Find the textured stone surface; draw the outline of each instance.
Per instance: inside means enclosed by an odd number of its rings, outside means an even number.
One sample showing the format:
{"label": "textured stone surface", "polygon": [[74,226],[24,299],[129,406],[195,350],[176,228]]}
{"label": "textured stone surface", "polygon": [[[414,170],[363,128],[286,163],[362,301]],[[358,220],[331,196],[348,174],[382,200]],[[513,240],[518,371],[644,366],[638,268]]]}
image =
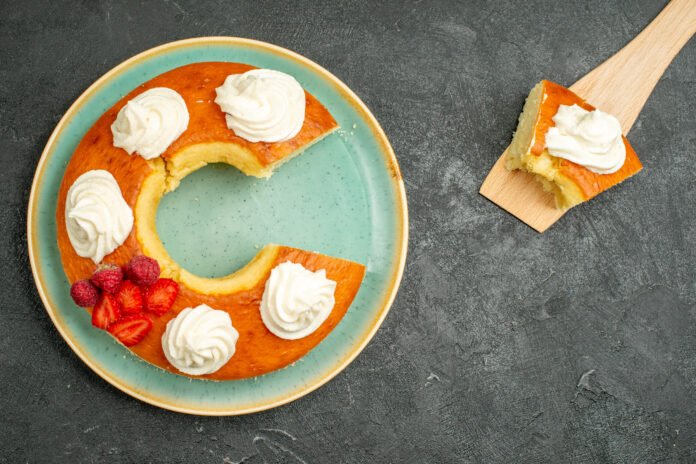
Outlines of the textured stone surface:
{"label": "textured stone surface", "polygon": [[[411,1],[377,2],[231,2],[223,1],[37,2],[0,2],[0,223],[2,275],[0,338],[0,462],[197,462],[204,463],[387,462],[695,462],[696,454],[696,178],[691,168],[696,150],[696,43],[691,41],[666,72],[629,136],[646,167],[636,178],[571,213],[541,236],[476,194],[487,170],[509,141],[526,92],[543,76],[569,85],[635,36],[662,8],[664,1],[488,2]],[[89,84],[119,62],[147,48],[175,39],[203,35],[237,35],[268,41],[296,50],[328,68],[355,90],[375,113],[394,145],[407,184],[411,217],[411,242],[407,269],[396,304],[376,338],[348,369],[316,393],[276,410],[239,418],[198,418],[159,410],[122,394],[100,379],[71,352],[44,312],[32,281],[26,252],[25,213],[32,176],[43,145],[64,111]]]}

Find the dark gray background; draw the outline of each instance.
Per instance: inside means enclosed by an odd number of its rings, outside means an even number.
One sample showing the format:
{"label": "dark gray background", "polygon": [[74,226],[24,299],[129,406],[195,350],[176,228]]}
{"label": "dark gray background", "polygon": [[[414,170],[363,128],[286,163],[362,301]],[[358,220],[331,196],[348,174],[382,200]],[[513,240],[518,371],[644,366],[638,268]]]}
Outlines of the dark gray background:
{"label": "dark gray background", "polygon": [[[664,75],[629,136],[646,168],[637,177],[572,212],[541,236],[476,194],[485,174],[509,141],[527,91],[542,77],[570,84],[623,46],[661,10],[664,1],[492,2],[407,1],[403,2],[253,2],[209,1],[51,2],[3,0],[0,7],[0,258],[3,268],[0,291],[0,462],[17,462],[360,463],[385,462],[696,462],[696,239],[694,153],[696,146],[696,43],[688,44]],[[408,263],[398,298],[378,335],[352,365],[322,389],[277,410],[236,418],[193,417],[160,410],[124,395],[97,376],[75,356],[53,327],[36,293],[26,254],[25,214],[31,180],[40,153],[56,123],[78,95],[104,72],[136,53],[171,40],[204,35],[232,35],[260,39],[295,50],[329,69],[356,91],[380,120],[396,151],[407,186],[411,219]]]}

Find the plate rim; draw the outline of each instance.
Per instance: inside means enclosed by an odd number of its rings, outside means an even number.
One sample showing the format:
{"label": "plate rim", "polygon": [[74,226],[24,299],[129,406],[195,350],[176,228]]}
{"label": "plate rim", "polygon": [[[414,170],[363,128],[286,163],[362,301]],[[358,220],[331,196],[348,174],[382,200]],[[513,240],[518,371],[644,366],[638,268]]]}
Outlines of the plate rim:
{"label": "plate rim", "polygon": [[[27,234],[28,254],[34,282],[45,309],[61,336],[80,359],[100,377],[124,393],[141,401],[166,410],[195,415],[222,416],[242,415],[272,409],[296,400],[320,388],[346,368],[368,344],[381,326],[392,305],[398,291],[405,267],[408,242],[408,210],[404,183],[394,151],[385,133],[376,118],[360,98],[340,79],[318,64],[298,53],[280,46],[253,39],[228,36],[206,36],[168,42],[145,50],[119,63],[101,76],[79,95],[63,115],[49,137],[38,161],[32,182],[27,209]],[[390,170],[390,179],[396,195],[397,222],[395,238],[401,242],[395,247],[396,265],[389,279],[388,289],[383,293],[381,307],[376,317],[367,331],[361,335],[361,340],[350,348],[350,352],[344,360],[334,365],[308,384],[281,398],[244,407],[209,409],[201,409],[191,406],[178,406],[148,395],[146,391],[134,389],[90,359],[71,338],[63,326],[45,289],[37,258],[38,254],[34,217],[37,213],[38,194],[46,165],[58,138],[64,127],[79,110],[92,94],[121,72],[144,60],[174,49],[216,43],[235,46],[245,46],[264,50],[293,60],[315,72],[333,84],[363,117],[382,149],[386,169]]]}

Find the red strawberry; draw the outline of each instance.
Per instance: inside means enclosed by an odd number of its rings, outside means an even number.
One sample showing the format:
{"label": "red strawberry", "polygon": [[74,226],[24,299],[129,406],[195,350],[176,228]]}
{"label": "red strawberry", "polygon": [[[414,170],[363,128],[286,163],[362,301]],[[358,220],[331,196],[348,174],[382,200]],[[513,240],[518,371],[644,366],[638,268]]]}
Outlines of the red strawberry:
{"label": "red strawberry", "polygon": [[103,292],[97,303],[94,307],[92,313],[92,325],[105,330],[113,323],[121,318],[121,312],[120,305],[115,296]]}
{"label": "red strawberry", "polygon": [[115,293],[118,289],[123,279],[123,273],[121,268],[110,264],[106,264],[98,267],[92,276],[91,281],[95,286],[109,293]]}
{"label": "red strawberry", "polygon": [[81,307],[92,307],[97,303],[99,296],[99,291],[88,279],[76,281],[71,287],[70,294],[76,304]]}
{"label": "red strawberry", "polygon": [[158,278],[160,274],[160,268],[158,262],[151,258],[141,255],[133,257],[127,266],[127,275],[129,280],[140,286],[145,286],[153,284]]}
{"label": "red strawberry", "polygon": [[146,290],[145,305],[145,309],[159,316],[165,313],[171,309],[179,291],[179,287],[177,283],[171,279],[166,278],[158,280]]}
{"label": "red strawberry", "polygon": [[108,330],[113,336],[126,346],[132,346],[137,344],[143,340],[152,327],[152,322],[146,315],[131,315],[123,318],[112,324],[111,325]]}
{"label": "red strawberry", "polygon": [[141,313],[143,309],[143,296],[139,287],[133,283],[125,279],[121,284],[116,294],[116,297],[121,306],[122,313],[125,315],[129,315]]}

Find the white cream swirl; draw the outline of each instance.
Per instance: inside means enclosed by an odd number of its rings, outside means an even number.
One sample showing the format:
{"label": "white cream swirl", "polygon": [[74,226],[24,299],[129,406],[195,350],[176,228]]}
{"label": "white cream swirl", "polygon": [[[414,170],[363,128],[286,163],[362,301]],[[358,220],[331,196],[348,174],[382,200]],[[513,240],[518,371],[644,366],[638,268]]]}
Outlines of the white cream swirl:
{"label": "white cream swirl", "polygon": [[120,111],[111,127],[114,146],[125,149],[130,155],[136,152],[145,159],[152,159],[161,155],[188,127],[189,119],[189,113],[185,102],[179,93],[169,88],[161,87],[148,90],[140,94],[128,102]]}
{"label": "white cream swirl", "polygon": [[262,319],[267,328],[278,337],[292,340],[302,338],[312,333],[328,318],[335,304],[335,296],[336,282],[327,278],[325,269],[313,272],[296,263],[284,262],[273,269],[265,287],[260,309]]}
{"label": "white cream swirl", "polygon": [[588,111],[576,105],[571,106],[561,105],[553,118],[555,125],[548,130],[546,136],[546,147],[551,155],[569,160],[585,167],[590,171],[600,174],[609,174],[617,171],[623,166],[626,156],[626,150],[622,137],[621,125],[615,117],[599,110]]}
{"label": "white cream swirl", "polygon": [[176,318],[168,322],[165,332],[162,337],[162,347],[167,360],[181,372],[191,375],[202,375],[214,373],[227,363],[234,354],[239,334],[232,324],[231,318],[227,312],[214,309],[204,304],[195,307],[183,309]]}
{"label": "white cream swirl", "polygon": [[67,194],[65,207],[65,221],[69,239],[78,256],[91,258],[97,265],[107,255],[123,244],[133,228],[133,214],[131,209],[124,199],[118,184],[110,172],[103,170],[91,170],[78,177],[70,188]]}
{"label": "white cream swirl", "polygon": [[221,87],[216,88],[217,97],[215,101],[226,114],[227,127],[234,131],[236,135],[252,142],[277,142],[289,140],[299,133],[304,121],[306,104],[304,91],[301,86],[292,76],[278,71],[266,69],[255,69],[242,74],[229,75]]}

